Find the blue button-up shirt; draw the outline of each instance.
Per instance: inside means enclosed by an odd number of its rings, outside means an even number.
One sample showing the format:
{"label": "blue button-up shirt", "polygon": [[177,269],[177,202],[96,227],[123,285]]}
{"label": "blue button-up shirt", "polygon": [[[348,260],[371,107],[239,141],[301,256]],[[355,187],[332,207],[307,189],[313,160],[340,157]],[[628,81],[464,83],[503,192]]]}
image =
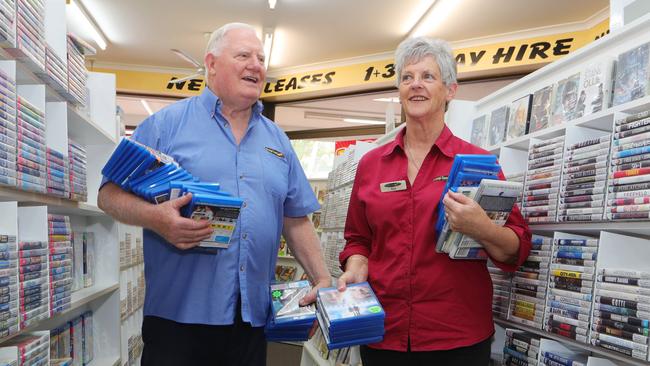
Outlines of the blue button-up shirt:
{"label": "blue button-up shirt", "polygon": [[185,169],[204,182],[219,182],[222,190],[244,199],[244,204],[229,248],[216,254],[202,253],[196,250],[178,250],[152,231],[144,229],[144,248],[146,291],[144,314],[161,317],[183,323],[194,323],[218,325],[233,324],[238,297],[241,293],[241,318],[255,326],[265,325],[269,308],[269,285],[273,279],[283,221],[283,217],[298,217],[307,215],[320,207],[286,135],[276,124],[261,115],[262,105],[260,101],[254,105],[248,128],[241,142],[237,145],[229,123],[221,113],[221,101],[206,87],[201,95],[177,102],[151,116],[136,129],[133,139],[171,156]]}

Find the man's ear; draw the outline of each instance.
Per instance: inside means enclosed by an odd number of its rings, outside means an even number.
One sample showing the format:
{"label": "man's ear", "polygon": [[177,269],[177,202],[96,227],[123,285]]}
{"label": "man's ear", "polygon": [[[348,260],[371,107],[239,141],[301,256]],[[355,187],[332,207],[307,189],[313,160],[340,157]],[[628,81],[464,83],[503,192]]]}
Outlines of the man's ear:
{"label": "man's ear", "polygon": [[213,54],[213,53],[209,52],[205,55],[204,60],[204,65],[206,69],[208,75],[210,75],[214,74],[215,70],[215,66],[214,66],[217,57]]}

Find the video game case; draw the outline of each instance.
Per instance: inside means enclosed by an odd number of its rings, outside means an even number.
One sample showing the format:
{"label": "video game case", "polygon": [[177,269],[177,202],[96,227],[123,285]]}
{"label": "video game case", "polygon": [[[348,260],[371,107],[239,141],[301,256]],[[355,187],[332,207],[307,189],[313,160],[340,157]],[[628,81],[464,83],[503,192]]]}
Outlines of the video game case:
{"label": "video game case", "polygon": [[594,319],[596,324],[610,324],[620,329],[624,329],[634,331],[638,333],[646,335],[649,331],[648,327],[650,322],[648,319],[643,319],[635,317],[622,315],[600,310],[594,310]]}
{"label": "video game case", "polygon": [[620,144],[616,146],[612,147],[612,152],[616,152],[634,149],[638,148],[642,148],[650,145],[650,138],[644,138],[644,139],[627,143],[623,144]]}
{"label": "video game case", "polygon": [[565,174],[572,173],[581,172],[599,169],[607,168],[607,164],[606,160],[601,162],[581,165],[567,166],[566,165],[563,169],[563,173]]}
{"label": "video game case", "polygon": [[596,150],[580,151],[574,154],[566,153],[563,158],[565,162],[576,162],[588,159],[598,158],[599,157],[602,159],[608,156],[610,152],[610,147],[607,147]]}

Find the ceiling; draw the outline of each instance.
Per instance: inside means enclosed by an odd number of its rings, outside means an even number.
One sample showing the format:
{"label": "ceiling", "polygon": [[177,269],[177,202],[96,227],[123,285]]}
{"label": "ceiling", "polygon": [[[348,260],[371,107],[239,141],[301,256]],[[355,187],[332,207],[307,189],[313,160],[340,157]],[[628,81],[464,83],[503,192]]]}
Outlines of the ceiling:
{"label": "ceiling", "polygon": [[[108,49],[97,52],[97,62],[180,68],[188,68],[188,64],[170,52],[170,48],[178,48],[186,51],[198,60],[202,61],[206,40],[204,34],[232,21],[246,22],[260,29],[272,26],[276,31],[270,68],[284,68],[381,53],[392,52],[431,0],[278,0],[275,10],[270,10],[266,0],[196,0],[188,1],[166,0],[81,0],[108,38]],[[453,42],[576,22],[583,22],[610,5],[608,0],[437,0],[433,8],[448,8],[445,18],[439,21],[429,34]]]}
{"label": "ceiling", "polygon": [[[158,69],[177,68],[193,71],[188,63],[169,51],[179,47],[201,62],[206,41],[205,34],[232,20],[246,22],[260,29],[275,28],[275,36],[269,75],[315,64],[372,56],[386,58],[405,37],[418,18],[431,4],[433,0],[354,0],[278,0],[275,10],[270,10],[266,0],[195,0],[191,1],[153,0],[125,1],[81,0],[108,38],[108,48],[92,58],[93,66]],[[526,0],[435,0],[432,14],[443,14],[436,19],[427,18],[425,23],[434,25],[426,34],[446,39],[459,47],[488,43],[508,37],[521,38],[576,29],[584,29],[587,21],[607,13],[609,0]],[[352,126],[339,118],[305,118],[305,112],[312,112],[381,118],[385,115],[387,103],[372,100],[381,97],[394,96],[395,92],[386,92],[381,95],[367,95],[282,104],[276,110],[276,121],[287,131],[318,128],[347,127]],[[118,103],[125,113],[124,124],[135,126],[149,115],[138,97],[118,97]],[[457,99],[476,100],[506,84],[511,80],[478,85],[462,84]],[[153,113],[173,101],[174,99],[146,98]],[[394,110],[399,116],[399,105]]]}

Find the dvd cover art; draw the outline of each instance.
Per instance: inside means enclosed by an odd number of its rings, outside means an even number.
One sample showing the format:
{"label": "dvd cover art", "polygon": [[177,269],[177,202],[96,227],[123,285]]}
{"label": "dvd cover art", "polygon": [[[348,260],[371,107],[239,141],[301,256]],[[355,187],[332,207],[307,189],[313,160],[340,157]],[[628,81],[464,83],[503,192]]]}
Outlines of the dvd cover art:
{"label": "dvd cover art", "polygon": [[472,130],[470,142],[474,145],[481,147],[486,147],[487,142],[488,138],[488,126],[487,115],[483,115],[473,120]]}
{"label": "dvd cover art", "polygon": [[648,76],[648,67],[650,56],[650,43],[646,43],[636,48],[630,50],[619,55],[615,75],[613,97],[613,106],[641,98],[647,95],[649,74]]}
{"label": "dvd cover art", "polygon": [[275,277],[276,281],[283,282],[293,281],[295,277],[297,269],[295,266],[279,265],[277,265],[276,268],[275,273]]}
{"label": "dvd cover art", "polygon": [[272,302],[273,316],[275,323],[280,323],[308,318],[315,318],[315,309],[314,305],[300,306],[299,302],[304,296],[308,294],[311,289],[308,281],[299,281],[287,283],[271,285],[270,289]]}
{"label": "dvd cover art", "polygon": [[382,316],[383,310],[374,293],[367,282],[358,284],[349,285],[346,290],[342,292],[335,288],[330,288],[320,289],[318,294],[319,304],[322,308],[321,312],[325,314],[330,324],[339,321],[351,320],[356,318]]}
{"label": "dvd cover art", "polygon": [[534,92],[533,97],[529,128],[529,133],[532,133],[548,127],[551,105],[551,97],[553,86],[550,85]]}
{"label": "dvd cover art", "polygon": [[508,119],[508,106],[503,106],[491,112],[490,123],[489,138],[488,145],[493,146],[502,142],[505,140],[506,128],[507,123]]}
{"label": "dvd cover art", "polygon": [[575,116],[577,118],[598,112],[609,107],[608,98],[611,90],[612,76],[612,68],[613,62],[609,59],[605,59],[588,65],[581,73],[580,86],[580,90],[576,107]]}
{"label": "dvd cover art", "polygon": [[577,73],[559,81],[556,85],[553,97],[553,105],[549,125],[553,126],[562,124],[575,118],[575,113],[578,102],[578,90],[580,78],[580,73]]}
{"label": "dvd cover art", "polygon": [[528,125],[530,116],[532,96],[529,94],[512,102],[508,121],[507,134],[507,140],[513,139],[525,135],[528,131]]}

